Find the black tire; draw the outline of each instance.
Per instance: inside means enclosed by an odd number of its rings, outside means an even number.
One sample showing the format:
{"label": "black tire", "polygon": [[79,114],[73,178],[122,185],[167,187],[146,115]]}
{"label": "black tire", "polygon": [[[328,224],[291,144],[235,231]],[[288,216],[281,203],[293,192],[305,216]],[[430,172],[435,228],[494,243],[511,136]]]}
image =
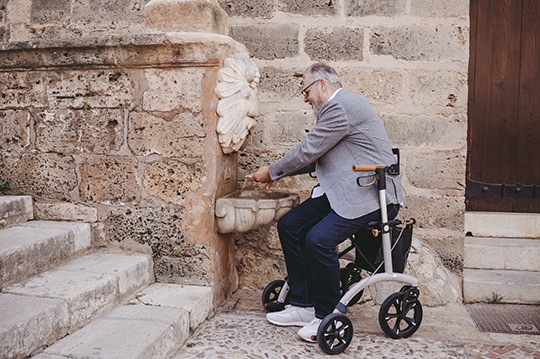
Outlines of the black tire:
{"label": "black tire", "polygon": [[284,280],[274,280],[267,285],[263,290],[261,299],[264,308],[269,312],[281,311],[289,302],[289,295],[287,295],[285,302],[282,303],[277,301],[280,293],[286,281]]}
{"label": "black tire", "polygon": [[[350,287],[361,280],[360,268],[355,267],[351,262],[345,268],[340,269],[340,291],[342,296],[348,291]],[[357,303],[361,298],[363,294],[364,290],[359,291],[349,302],[346,306],[351,306]]]}
{"label": "black tire", "polygon": [[418,299],[418,289],[411,287],[404,287],[401,291],[390,295],[382,304],[379,311],[379,323],[383,331],[391,338],[395,339],[406,338],[414,334],[421,325],[423,314],[422,306]]}
{"label": "black tire", "polygon": [[317,333],[317,341],[320,348],[327,354],[334,355],[342,353],[351,343],[353,335],[353,326],[351,320],[346,315],[339,313],[331,313],[324,318],[320,324]]}

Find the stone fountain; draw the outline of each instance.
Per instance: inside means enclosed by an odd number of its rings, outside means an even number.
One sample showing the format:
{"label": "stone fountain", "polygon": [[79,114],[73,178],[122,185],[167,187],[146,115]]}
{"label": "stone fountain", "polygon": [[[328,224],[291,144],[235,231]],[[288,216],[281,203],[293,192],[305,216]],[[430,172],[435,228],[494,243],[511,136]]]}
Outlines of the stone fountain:
{"label": "stone fountain", "polygon": [[[246,53],[241,53],[229,58],[225,62],[225,66],[219,72],[218,76],[219,82],[216,88],[216,93],[220,99],[217,106],[217,112],[219,116],[217,127],[219,141],[224,153],[228,154],[238,151],[243,145],[251,130],[256,124],[254,117],[259,114],[256,93],[260,75],[256,64],[250,60]],[[238,190],[216,199],[215,212],[218,232],[224,234],[234,232],[246,232],[270,224],[278,219],[289,210],[298,204],[299,196],[295,194],[257,190]]]}

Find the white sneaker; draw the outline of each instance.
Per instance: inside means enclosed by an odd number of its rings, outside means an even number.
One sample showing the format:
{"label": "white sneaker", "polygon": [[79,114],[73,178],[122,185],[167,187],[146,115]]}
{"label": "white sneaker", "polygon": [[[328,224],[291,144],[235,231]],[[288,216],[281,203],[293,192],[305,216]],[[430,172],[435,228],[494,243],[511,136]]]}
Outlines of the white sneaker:
{"label": "white sneaker", "polygon": [[319,326],[322,321],[322,319],[316,318],[310,322],[299,330],[298,333],[299,336],[306,341],[311,342],[317,342],[317,333]]}
{"label": "white sneaker", "polygon": [[287,305],[284,310],[277,312],[271,312],[266,315],[268,321],[274,325],[283,326],[303,326],[307,324],[315,318],[314,307],[307,307],[307,308],[289,305]]}

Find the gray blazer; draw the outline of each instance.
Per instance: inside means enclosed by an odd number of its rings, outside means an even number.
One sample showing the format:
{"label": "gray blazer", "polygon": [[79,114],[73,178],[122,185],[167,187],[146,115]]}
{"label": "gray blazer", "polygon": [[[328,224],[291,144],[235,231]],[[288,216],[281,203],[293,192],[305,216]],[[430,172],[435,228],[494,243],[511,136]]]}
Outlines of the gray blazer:
{"label": "gray blazer", "polygon": [[[369,175],[352,171],[352,164],[382,164],[389,166],[396,162],[384,125],[366,99],[360,95],[341,89],[334,98],[326,102],[319,111],[315,125],[302,142],[289,151],[280,159],[269,166],[271,179],[275,180],[287,176],[301,173],[303,169],[314,163],[318,180],[329,200],[332,209],[340,216],[348,219],[357,218],[372,212],[380,208],[378,193],[376,185],[365,187],[358,186],[356,180],[360,176]],[[387,203],[402,204],[403,198],[400,176],[387,176]]]}

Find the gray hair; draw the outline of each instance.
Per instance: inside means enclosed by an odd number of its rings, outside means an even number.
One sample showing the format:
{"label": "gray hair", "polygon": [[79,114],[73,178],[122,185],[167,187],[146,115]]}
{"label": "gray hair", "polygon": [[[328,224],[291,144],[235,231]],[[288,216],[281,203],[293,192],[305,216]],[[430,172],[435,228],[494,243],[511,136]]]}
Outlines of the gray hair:
{"label": "gray hair", "polygon": [[323,79],[327,79],[331,83],[337,83],[341,85],[341,81],[336,71],[330,66],[323,63],[316,63],[308,67],[303,74],[303,78],[311,78],[312,81]]}

